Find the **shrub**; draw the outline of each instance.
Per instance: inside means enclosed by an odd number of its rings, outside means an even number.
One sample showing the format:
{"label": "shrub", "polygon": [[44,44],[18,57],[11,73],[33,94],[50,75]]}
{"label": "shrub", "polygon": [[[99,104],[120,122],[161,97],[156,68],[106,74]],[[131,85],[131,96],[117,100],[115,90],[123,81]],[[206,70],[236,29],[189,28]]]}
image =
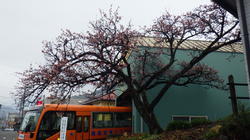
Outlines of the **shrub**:
{"label": "shrub", "polygon": [[169,123],[167,127],[167,130],[174,130],[183,129],[187,129],[192,127],[191,123],[190,123],[187,121],[173,121]]}
{"label": "shrub", "polygon": [[146,138],[143,140],[161,140],[161,135],[151,135]]}
{"label": "shrub", "polygon": [[238,115],[231,115],[227,117],[223,120],[221,122],[222,127],[220,131],[222,135],[224,135],[230,138],[235,138],[241,140],[246,139],[250,139],[250,112],[245,110],[244,107],[239,113]]}
{"label": "shrub", "polygon": [[204,118],[196,118],[198,119],[193,119],[191,122],[192,127],[200,126],[201,125],[209,124],[212,122]]}
{"label": "shrub", "polygon": [[210,139],[216,137],[220,135],[220,130],[222,126],[221,125],[217,125],[211,128],[204,134],[203,138],[206,139]]}
{"label": "shrub", "polygon": [[151,135],[147,133],[143,133],[145,134],[139,134],[141,135],[132,136],[125,139],[127,140],[161,140],[161,135]]}

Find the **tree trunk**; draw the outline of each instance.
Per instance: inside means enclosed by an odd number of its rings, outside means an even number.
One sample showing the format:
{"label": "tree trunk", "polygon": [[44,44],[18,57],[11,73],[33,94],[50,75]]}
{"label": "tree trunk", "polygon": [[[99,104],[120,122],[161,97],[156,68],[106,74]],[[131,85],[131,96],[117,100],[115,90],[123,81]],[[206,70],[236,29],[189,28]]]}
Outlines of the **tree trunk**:
{"label": "tree trunk", "polygon": [[143,119],[147,125],[149,129],[150,134],[158,134],[163,132],[163,130],[159,124],[157,119],[156,118],[154,113],[152,112],[149,114],[145,115],[141,115]]}
{"label": "tree trunk", "polygon": [[143,103],[141,100],[139,95],[138,94],[134,94],[133,96],[132,94],[132,98],[134,102],[136,108],[140,115],[143,119],[144,121],[147,125],[149,129],[150,134],[158,134],[162,132],[163,132],[163,130],[159,124],[158,121],[155,116],[154,111],[149,108],[148,103],[147,105],[144,98]]}

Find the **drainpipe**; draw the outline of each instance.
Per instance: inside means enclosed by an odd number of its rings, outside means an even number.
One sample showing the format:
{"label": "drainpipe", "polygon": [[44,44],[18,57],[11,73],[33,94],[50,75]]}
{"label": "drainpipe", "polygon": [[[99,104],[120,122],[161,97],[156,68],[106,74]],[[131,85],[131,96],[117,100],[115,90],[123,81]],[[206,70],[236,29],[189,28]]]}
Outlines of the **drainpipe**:
{"label": "drainpipe", "polygon": [[144,123],[143,125],[144,121],[143,123],[143,119],[144,118],[140,117],[140,130],[142,134],[144,131]]}
{"label": "drainpipe", "polygon": [[[246,16],[245,9],[244,5],[248,5],[246,3],[246,1],[242,0],[236,0],[236,3],[238,15],[240,22],[241,33],[242,39],[244,46],[245,59],[246,65],[245,64],[246,68],[247,76],[248,90],[249,96],[250,98],[250,70],[249,72],[250,68],[250,49],[249,32],[249,28],[247,22]],[[249,21],[250,23],[250,18]]]}

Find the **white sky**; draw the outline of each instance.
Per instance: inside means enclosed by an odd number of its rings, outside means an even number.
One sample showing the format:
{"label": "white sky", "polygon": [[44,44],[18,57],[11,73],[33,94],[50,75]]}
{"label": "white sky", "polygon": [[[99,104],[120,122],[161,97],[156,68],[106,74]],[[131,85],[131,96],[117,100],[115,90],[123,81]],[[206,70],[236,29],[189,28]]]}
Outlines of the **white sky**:
{"label": "white sky", "polygon": [[0,104],[7,105],[14,105],[14,100],[9,93],[14,91],[13,89],[18,80],[16,72],[21,72],[28,68],[31,63],[36,65],[44,63],[42,52],[41,54],[42,42],[44,40],[53,40],[61,31],[61,29],[69,29],[75,32],[85,32],[89,26],[89,21],[95,20],[99,15],[99,9],[108,10],[111,5],[115,8],[119,7],[119,12],[126,23],[130,22],[136,27],[152,24],[153,20],[163,14],[166,10],[175,14],[181,14],[187,11],[189,11],[201,4],[209,4],[211,0],[0,0]]}

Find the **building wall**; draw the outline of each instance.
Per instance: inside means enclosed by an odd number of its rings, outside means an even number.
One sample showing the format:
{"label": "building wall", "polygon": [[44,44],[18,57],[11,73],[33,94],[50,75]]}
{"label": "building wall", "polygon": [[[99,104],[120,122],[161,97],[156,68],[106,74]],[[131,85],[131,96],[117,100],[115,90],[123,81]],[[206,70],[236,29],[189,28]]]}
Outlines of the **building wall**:
{"label": "building wall", "polygon": [[91,105],[102,106],[115,106],[115,101],[94,101],[96,102],[92,102]]}
{"label": "building wall", "polygon": [[14,128],[14,125],[19,121],[20,115],[19,113],[8,113],[8,118],[7,116],[8,121],[7,119],[8,123],[8,127],[10,128]]}
{"label": "building wall", "polygon": [[[205,88],[197,85],[193,85],[188,87],[178,87],[174,86],[168,91],[157,106],[154,111],[161,126],[165,129],[167,125],[172,119],[172,115],[180,115],[203,116],[207,116],[209,120],[216,120],[224,117],[232,113],[230,100],[228,99],[229,95],[229,91],[225,91],[213,88]],[[246,82],[246,75],[244,63],[244,55],[240,53],[234,53],[236,54],[220,52],[215,52],[206,57],[202,62],[217,70],[219,74],[225,81],[227,83],[227,79],[228,75],[232,74],[234,76],[235,82],[244,83]],[[142,121],[134,106],[133,106],[133,126],[134,132],[138,132],[147,131],[146,123],[141,123]],[[248,96],[247,87],[236,87],[237,92],[238,96]],[[178,53],[178,57],[184,60],[189,58],[188,54],[190,52],[183,50]],[[148,92],[149,98],[152,99],[154,92],[160,90],[160,87],[156,87]],[[246,105],[248,105],[249,101],[240,101]]]}

